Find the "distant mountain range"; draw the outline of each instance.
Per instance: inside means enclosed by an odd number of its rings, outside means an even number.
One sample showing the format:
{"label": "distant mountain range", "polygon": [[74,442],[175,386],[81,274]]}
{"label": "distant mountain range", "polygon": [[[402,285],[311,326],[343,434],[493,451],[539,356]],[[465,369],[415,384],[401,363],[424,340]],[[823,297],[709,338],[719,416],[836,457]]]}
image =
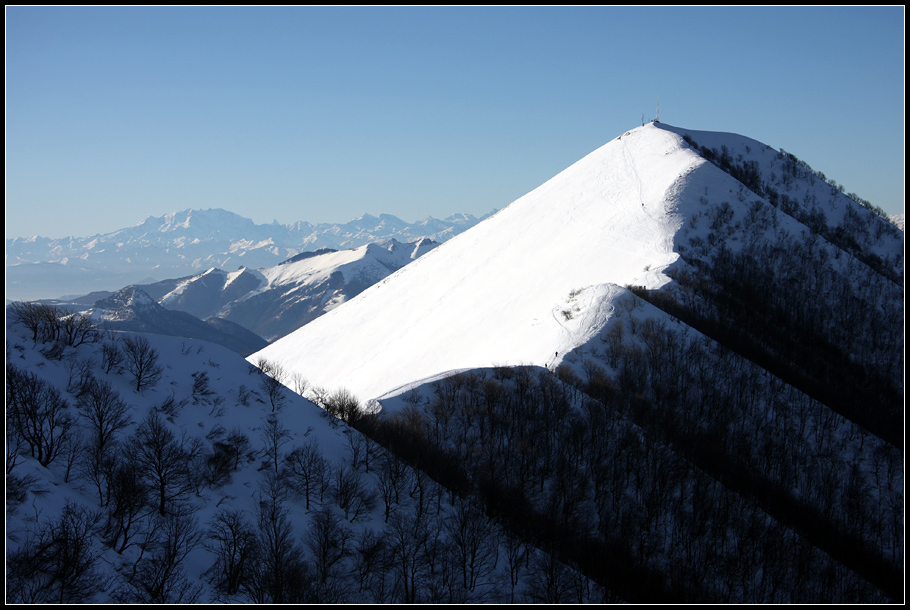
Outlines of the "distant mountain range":
{"label": "distant mountain range", "polygon": [[[269,341],[282,337],[353,297],[440,244],[424,238],[410,244],[404,244],[394,239],[386,239],[348,250],[325,249],[300,254],[278,265],[257,270],[243,268],[232,272],[212,268],[193,276],[128,287],[118,293],[140,291],[155,302],[156,307],[184,315],[190,314],[211,324],[239,325]],[[84,304],[95,303],[95,307],[105,307],[106,301],[94,301],[107,293],[97,293],[75,300]],[[201,339],[214,340],[200,335],[186,335]],[[245,354],[246,343],[243,348],[234,350]],[[215,341],[233,349],[231,345],[222,341]],[[176,330],[162,334],[180,334]]]}
{"label": "distant mountain range", "polygon": [[146,284],[165,279],[194,275],[211,268],[233,271],[243,267],[254,269],[274,266],[299,253],[321,249],[350,249],[383,239],[393,238],[401,242],[410,242],[423,238],[443,242],[478,223],[481,219],[465,214],[456,214],[441,220],[430,217],[414,223],[408,223],[392,215],[382,214],[378,217],[367,214],[344,224],[298,222],[288,225],[275,223],[258,225],[249,219],[222,209],[194,210],[190,209],[147,219],[136,226],[101,235],[53,239],[37,236],[6,240],[6,296],[12,300],[32,300],[84,294],[94,291],[113,291],[129,284]]}
{"label": "distant mountain range", "polygon": [[146,284],[132,284],[115,292],[99,291],[68,299],[49,299],[44,301],[67,310],[87,313],[107,328],[120,331],[142,332],[204,340],[224,346],[245,356],[265,347],[267,342],[283,337],[363,291],[439,245],[425,237],[407,245],[393,239],[380,240],[357,248],[340,251],[326,248],[299,254],[275,266],[255,270],[243,268],[232,272],[211,268],[197,275]]}

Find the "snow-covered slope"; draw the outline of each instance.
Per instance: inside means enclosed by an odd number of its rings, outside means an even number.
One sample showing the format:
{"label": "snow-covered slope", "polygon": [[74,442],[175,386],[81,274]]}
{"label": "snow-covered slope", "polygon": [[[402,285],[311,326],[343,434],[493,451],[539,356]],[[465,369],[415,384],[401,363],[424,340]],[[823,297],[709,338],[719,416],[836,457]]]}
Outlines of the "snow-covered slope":
{"label": "snow-covered slope", "polygon": [[[816,220],[817,230],[837,225],[859,205],[822,182],[784,176],[792,210],[782,215],[727,172],[704,158],[690,141],[709,148],[718,147],[771,183],[786,169],[788,158],[756,141],[736,135],[689,131],[650,123],[614,139],[514,203],[331,312],[251,357],[252,362],[263,357],[306,375],[313,382],[329,388],[347,387],[366,401],[404,386],[454,370],[527,363],[551,367],[561,361],[565,353],[597,333],[609,317],[615,297],[627,284],[656,289],[670,282],[668,267],[685,268],[678,247],[685,241],[689,257],[711,257],[719,240],[734,251],[744,243],[739,237],[719,233],[725,226],[742,228],[749,220],[750,209],[766,208],[774,222],[756,222],[754,239],[772,239],[776,232],[797,235],[809,231],[796,217]],[[902,275],[902,237],[893,237],[883,227],[863,245],[878,256],[884,267]],[[711,242],[700,251],[690,245]],[[834,260],[836,247],[826,243]],[[698,224],[699,216],[713,217]]]}
{"label": "snow-covered slope", "polygon": [[[650,124],[619,137],[469,231],[462,234],[345,305],[255,355],[276,360],[327,387],[347,386],[364,399],[375,398],[401,385],[450,370],[520,363],[550,365],[602,321],[607,313],[598,306],[616,289],[608,285],[644,284],[654,288],[669,280],[660,271],[677,259],[672,240],[683,220],[673,212],[671,191],[678,179],[705,162],[674,135]],[[575,292],[594,285],[602,285],[588,295],[582,311],[571,313]]]}

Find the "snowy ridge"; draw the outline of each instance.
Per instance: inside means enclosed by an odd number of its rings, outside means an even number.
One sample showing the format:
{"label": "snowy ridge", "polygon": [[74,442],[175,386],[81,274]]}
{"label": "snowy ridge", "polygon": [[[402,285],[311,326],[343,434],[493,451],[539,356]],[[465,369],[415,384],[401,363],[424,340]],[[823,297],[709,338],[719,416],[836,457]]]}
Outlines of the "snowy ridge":
{"label": "snowy ridge", "polygon": [[142,332],[204,340],[221,345],[241,354],[248,354],[257,350],[265,345],[266,341],[248,330],[228,321],[205,322],[187,312],[167,310],[144,291],[135,286],[128,286],[107,298],[98,300],[87,313],[94,320],[109,329]]}
{"label": "snowy ridge", "polygon": [[[733,253],[748,243],[809,234],[804,218],[827,236],[850,235],[845,242],[872,254],[889,273],[903,275],[902,240],[848,197],[792,165],[787,157],[756,141],[733,134],[688,131],[660,124],[648,124],[621,135],[478,225],[455,238],[321,318],[253,356],[273,360],[328,388],[347,387],[365,401],[446,371],[524,364],[553,367],[569,349],[596,335],[609,316],[610,304],[625,285],[657,289],[670,283],[669,270],[691,268],[679,255],[684,246],[688,260],[710,260],[721,243]],[[750,164],[765,182],[781,181],[781,196],[789,211],[784,214],[701,154],[686,138],[710,148],[719,147],[736,162]],[[818,246],[829,251],[832,264],[843,270],[855,263],[854,254],[822,239]]]}
{"label": "snowy ridge", "polygon": [[[310,380],[328,387],[346,386],[365,399],[380,396],[415,379],[429,378],[443,371],[525,363],[547,366],[559,361],[556,354],[582,337],[594,335],[610,307],[589,302],[585,309],[600,312],[568,321],[560,318],[572,295],[592,285],[644,284],[656,288],[670,280],[659,271],[677,260],[672,238],[683,222],[667,199],[679,177],[706,163],[676,136],[649,124],[615,139],[479,225],[453,239],[346,304],[255,355],[278,361],[291,370],[305,370]],[[597,298],[606,298],[614,291],[602,288]]]}
{"label": "snowy ridge", "polygon": [[628,294],[627,290],[615,284],[601,284],[582,289],[571,294],[565,305],[554,308],[552,313],[555,320],[565,331],[563,339],[554,353],[554,358],[546,364],[546,368],[555,368],[562,360],[561,355],[568,354],[580,346],[587,344],[604,328],[615,313],[615,302],[620,295]]}
{"label": "snowy ridge", "polygon": [[213,268],[194,276],[141,287],[158,299],[160,304],[170,309],[185,311],[203,319],[214,317],[237,323],[270,340],[286,335],[328,310],[333,308],[436,247],[438,243],[426,238],[404,244],[392,238],[374,242],[352,249],[337,251],[326,249],[299,255],[272,267],[255,270],[245,268],[231,273]]}
{"label": "snowy ridge", "polygon": [[261,270],[267,283],[258,292],[284,285],[311,283],[327,280],[333,273],[340,272],[346,276],[354,278],[367,275],[372,271],[376,271],[376,266],[398,269],[408,263],[413,258],[414,250],[395,240],[390,239],[376,242],[352,249],[333,252],[287,264],[279,265]]}

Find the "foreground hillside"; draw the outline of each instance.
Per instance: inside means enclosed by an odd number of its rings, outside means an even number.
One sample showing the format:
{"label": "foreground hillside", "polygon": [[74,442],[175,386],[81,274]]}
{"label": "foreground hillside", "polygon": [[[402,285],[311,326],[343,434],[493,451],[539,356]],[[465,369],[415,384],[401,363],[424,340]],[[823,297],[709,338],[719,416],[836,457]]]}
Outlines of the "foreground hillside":
{"label": "foreground hillside", "polygon": [[[34,325],[24,309],[9,317],[24,320],[7,327],[7,453],[6,602],[13,603],[291,603],[603,601],[604,590],[490,519],[475,498],[443,488],[412,463],[399,458],[222,347],[195,340],[127,333],[99,333],[97,327],[44,317]],[[338,410],[349,398],[340,394],[322,396],[322,406]],[[306,382],[297,376],[287,381],[302,391]]]}

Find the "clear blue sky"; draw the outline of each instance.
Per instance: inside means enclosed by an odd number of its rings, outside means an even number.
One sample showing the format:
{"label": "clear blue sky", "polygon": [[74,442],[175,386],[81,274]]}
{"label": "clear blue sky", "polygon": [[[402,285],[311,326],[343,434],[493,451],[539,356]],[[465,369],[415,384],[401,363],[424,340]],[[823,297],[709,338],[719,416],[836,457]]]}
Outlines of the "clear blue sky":
{"label": "clear blue sky", "polygon": [[6,9],[6,236],[86,236],[135,225],[147,217],[190,208],[221,207],[261,222],[344,222],[366,213],[392,213],[407,221],[462,212],[479,215],[508,204],[611,139],[655,115],[659,98],[662,122],[693,129],[736,132],[790,152],[891,214],[904,211],[904,8],[585,8],[114,8],[14,7]]}

